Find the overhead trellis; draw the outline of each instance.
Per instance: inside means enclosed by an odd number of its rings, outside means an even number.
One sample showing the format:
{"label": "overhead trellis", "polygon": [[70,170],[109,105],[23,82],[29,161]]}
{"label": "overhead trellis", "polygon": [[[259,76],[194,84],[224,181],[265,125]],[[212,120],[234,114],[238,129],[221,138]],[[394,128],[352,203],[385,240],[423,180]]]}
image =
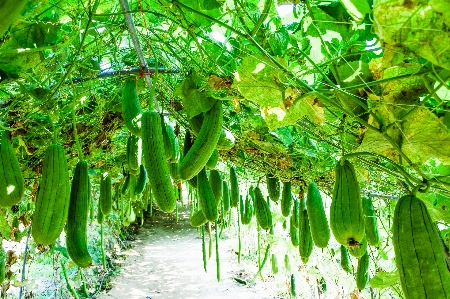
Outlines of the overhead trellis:
{"label": "overhead trellis", "polygon": [[[201,79],[197,82],[200,92],[220,98],[225,104],[226,124],[236,136],[236,148],[222,154],[223,158],[262,173],[270,171],[284,180],[292,180],[301,186],[315,177],[324,177],[325,182],[332,182],[330,172],[338,155],[369,151],[375,155],[358,157],[362,167],[387,173],[412,186],[425,180],[441,192],[448,193],[449,184],[448,178],[429,173],[426,162],[436,158],[446,166],[450,158],[444,149],[450,142],[448,126],[448,99],[442,96],[449,77],[444,58],[424,64],[427,55],[408,46],[402,49],[401,41],[385,38],[391,31],[383,31],[385,19],[379,17],[388,7],[382,3],[374,9],[377,32],[370,31],[371,21],[352,14],[339,2],[324,3],[308,1],[290,6],[289,18],[281,18],[277,10],[285,3],[273,1],[159,1],[122,1],[120,6],[100,1],[94,1],[83,4],[51,2],[38,5],[28,4],[22,13],[22,19],[10,26],[9,39],[2,41],[0,52],[2,118],[14,132],[14,136],[23,141],[24,159],[33,170],[44,155],[42,145],[51,139],[49,118],[62,129],[64,145],[72,146],[68,105],[75,100],[84,151],[89,155],[95,149],[114,150],[113,156],[123,156],[124,145],[111,144],[111,140],[121,135],[120,96],[123,76],[132,75],[143,76],[148,83],[139,85],[142,103],[148,103],[154,67],[158,67],[156,100],[183,129],[190,129],[181,99],[173,95],[177,87],[189,73],[197,73]],[[381,42],[371,50],[366,43],[375,41]],[[448,38],[444,33],[431,38]],[[439,33],[439,21],[432,24]],[[329,24],[336,24],[329,34],[330,29]],[[362,25],[351,23],[352,18]],[[440,7],[431,6],[439,13]]]}

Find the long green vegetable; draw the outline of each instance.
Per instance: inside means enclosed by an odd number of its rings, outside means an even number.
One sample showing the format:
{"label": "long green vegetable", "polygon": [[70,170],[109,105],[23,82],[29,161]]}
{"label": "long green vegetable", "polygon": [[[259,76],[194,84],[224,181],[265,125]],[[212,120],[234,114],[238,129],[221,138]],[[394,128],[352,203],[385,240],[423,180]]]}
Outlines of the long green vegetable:
{"label": "long green vegetable", "polygon": [[206,248],[205,241],[204,230],[204,226],[201,226],[201,230],[202,244],[202,250],[203,262],[203,266],[206,273],[207,271],[207,265]]}
{"label": "long green vegetable", "polygon": [[215,232],[216,250],[216,273],[217,281],[220,282],[220,265],[219,248],[219,239],[218,224],[216,219],[215,224]]}
{"label": "long green vegetable", "polygon": [[270,243],[269,243],[266,248],[266,252],[265,253],[264,258],[258,271],[255,275],[250,284],[251,287],[254,283],[258,275],[261,275],[262,270],[264,266],[267,261],[268,258],[271,245]]}

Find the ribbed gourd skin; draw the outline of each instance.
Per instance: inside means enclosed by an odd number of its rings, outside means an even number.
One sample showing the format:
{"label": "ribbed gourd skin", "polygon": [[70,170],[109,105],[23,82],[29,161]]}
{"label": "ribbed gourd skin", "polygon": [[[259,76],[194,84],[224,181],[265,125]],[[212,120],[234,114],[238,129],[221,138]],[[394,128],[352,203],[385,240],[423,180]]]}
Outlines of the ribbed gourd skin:
{"label": "ribbed gourd skin", "polygon": [[367,239],[368,244],[372,246],[378,247],[379,245],[379,235],[377,222],[377,218],[374,207],[372,201],[369,197],[365,196],[364,196],[362,200],[363,200],[363,211],[365,218],[365,231]]}
{"label": "ribbed gourd skin", "polygon": [[323,248],[327,247],[330,237],[330,230],[323,203],[319,190],[317,186],[314,182],[311,182],[308,187],[307,199],[306,204],[308,212],[310,224],[311,234],[315,244],[318,248]]}
{"label": "ribbed gourd skin", "polygon": [[335,238],[341,245],[348,246],[354,246],[361,242],[365,233],[365,228],[364,217],[362,209],[362,203],[359,184],[357,180],[355,171],[353,165],[347,160],[338,162],[338,163],[335,169],[335,177],[336,179],[333,190],[332,201],[330,209],[330,224],[331,230]]}
{"label": "ribbed gourd skin", "polygon": [[300,213],[300,203],[298,199],[294,199],[294,202],[292,210],[292,214],[291,216],[294,220],[292,221],[292,225],[296,228],[298,228]]}
{"label": "ribbed gourd skin", "polygon": [[276,202],[279,200],[280,196],[280,183],[279,179],[269,174],[267,174],[266,177],[266,183],[269,196],[271,200]]}
{"label": "ribbed gourd skin", "polygon": [[358,263],[356,275],[356,282],[358,290],[362,290],[366,287],[369,280],[369,272],[368,274],[369,265],[370,261],[368,252],[366,251],[364,255],[358,260]]}
{"label": "ribbed gourd skin", "polygon": [[148,175],[145,167],[142,163],[139,168],[140,169],[138,178],[137,179],[136,183],[135,190],[134,194],[137,195],[142,193],[143,192],[148,181]]}
{"label": "ribbed gourd skin", "polygon": [[239,198],[239,188],[238,179],[235,167],[234,166],[230,166],[230,206],[232,207],[236,207],[238,206]]}
{"label": "ribbed gourd skin", "polygon": [[310,227],[310,222],[309,217],[304,200],[305,200],[303,197],[300,201],[300,206],[299,229],[299,253],[303,262],[306,264],[308,262],[309,258],[312,253],[314,247],[314,243],[312,237]]}
{"label": "ribbed gourd skin", "polygon": [[197,175],[198,196],[201,210],[202,210],[204,215],[207,220],[212,222],[218,219],[218,213],[216,201],[212,190],[208,180],[205,166]]}
{"label": "ribbed gourd skin", "polygon": [[[223,127],[220,133],[219,139],[216,145],[216,149],[219,150],[229,150],[234,147],[235,143],[235,139],[232,133],[228,130],[224,128]],[[197,136],[200,132],[204,117],[204,113],[201,113],[188,120],[190,125],[190,127],[195,136]]]}
{"label": "ribbed gourd skin", "polygon": [[92,263],[92,259],[88,251],[87,242],[87,225],[88,213],[91,199],[88,172],[88,166],[86,161],[82,160],[77,163],[72,181],[70,200],[66,230],[66,246],[69,255],[75,264],[83,268],[89,267]]}
{"label": "ribbed gourd skin", "polygon": [[179,157],[178,144],[178,140],[177,140],[173,129],[171,125],[165,123],[164,117],[162,114],[161,116],[162,132],[163,134],[164,146],[166,158],[169,163],[175,163],[178,161]]}
{"label": "ribbed gourd skin", "polygon": [[53,144],[46,149],[42,167],[42,174],[36,198],[35,209],[33,216],[32,229],[32,234],[33,238],[37,244],[48,245],[54,243],[61,233],[67,220],[70,200],[70,184],[68,167],[65,155],[64,149],[61,145]]}
{"label": "ribbed gourd skin", "polygon": [[155,111],[145,111],[142,116],[142,145],[143,157],[147,171],[148,179],[155,200],[160,210],[166,213],[170,213],[175,209],[177,198],[173,188],[169,172],[169,166],[166,161],[163,140],[161,121],[159,114]]}
{"label": "ribbed gourd skin", "polygon": [[341,245],[340,247],[341,255],[341,260],[340,262],[342,269],[349,273],[353,272],[352,271],[352,268],[350,260],[350,257],[347,249],[345,246]]}
{"label": "ribbed gourd skin", "polygon": [[122,116],[124,120],[126,126],[132,134],[141,137],[141,124],[142,108],[140,104],[136,87],[136,80],[128,79],[122,91]]}
{"label": "ribbed gourd skin", "polygon": [[214,194],[215,202],[216,200],[217,205],[219,205],[222,199],[223,188],[222,187],[222,178],[218,170],[214,169],[210,171],[209,180],[212,190]]}
{"label": "ribbed gourd skin", "polygon": [[223,186],[222,196],[224,209],[224,213],[227,214],[229,212],[230,208],[230,192],[227,181],[223,181],[223,183],[222,188]]}
{"label": "ribbed gourd skin", "polygon": [[292,182],[288,181],[287,182],[283,182],[283,186],[281,202],[281,207],[282,215],[287,218],[290,214],[293,201],[293,199],[291,191],[291,183]]}
{"label": "ribbed gourd skin", "polygon": [[196,139],[187,153],[183,158],[180,164],[180,177],[184,180],[192,179],[206,164],[214,150],[218,141],[222,127],[223,115],[221,100],[218,100],[209,111],[206,112],[202,125],[202,127]]}
{"label": "ribbed gourd skin", "polygon": [[261,227],[261,228],[265,230],[269,229],[272,225],[272,215],[269,206],[267,202],[264,198],[260,189],[258,185],[254,190],[255,196],[255,213],[257,222]]}
{"label": "ribbed gourd skin", "polygon": [[100,208],[102,213],[105,217],[108,216],[111,211],[112,207],[112,185],[111,176],[107,173],[106,173],[102,175],[100,183],[100,187],[99,206]]}
{"label": "ribbed gourd skin", "polygon": [[197,210],[197,211],[193,213],[193,214],[190,218],[190,225],[193,227],[198,227],[203,225],[207,223],[208,221],[205,216],[202,210]]}
{"label": "ribbed gourd skin", "polygon": [[0,207],[12,207],[20,202],[24,194],[25,189],[24,186],[24,180],[17,157],[14,151],[14,149],[10,141],[10,135],[9,131],[0,131],[0,202]]}
{"label": "ribbed gourd skin", "polygon": [[209,170],[211,170],[215,168],[218,162],[219,156],[218,150],[216,149],[214,149],[211,155],[206,164],[206,168]]}
{"label": "ribbed gourd skin", "polygon": [[420,199],[413,195],[405,195],[397,203],[394,213],[393,226],[393,243],[397,268],[399,272],[400,282],[404,295],[406,299],[433,298],[450,298],[450,276],[447,266],[444,252],[436,226],[432,221],[428,211],[425,205]]}
{"label": "ribbed gourd skin", "polygon": [[242,197],[241,195],[240,197],[240,208],[239,206],[240,211],[240,215],[241,223],[245,225],[248,225],[251,221],[253,217],[253,215],[254,209],[251,201],[249,196],[247,196],[245,202]]}
{"label": "ribbed gourd skin", "polygon": [[293,246],[299,246],[299,235],[298,222],[296,226],[295,223],[295,218],[292,214],[290,217],[290,233],[291,242]]}
{"label": "ribbed gourd skin", "polygon": [[135,136],[129,136],[127,142],[126,154],[127,156],[127,163],[129,168],[133,173],[139,169],[139,163],[140,165],[139,156],[139,137]]}

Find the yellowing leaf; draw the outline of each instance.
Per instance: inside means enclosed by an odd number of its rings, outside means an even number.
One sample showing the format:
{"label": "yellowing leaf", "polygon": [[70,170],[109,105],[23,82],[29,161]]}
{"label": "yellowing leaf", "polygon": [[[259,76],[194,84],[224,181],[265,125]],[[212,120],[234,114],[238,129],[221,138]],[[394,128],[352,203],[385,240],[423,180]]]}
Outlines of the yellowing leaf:
{"label": "yellowing leaf", "polygon": [[436,158],[445,164],[450,164],[450,131],[442,122],[438,117],[428,110],[424,108],[417,108],[403,123],[403,132],[404,134],[401,148],[407,156],[411,158],[413,162],[422,164],[431,158]]}
{"label": "yellowing leaf", "polygon": [[259,57],[249,56],[244,59],[235,76],[235,79],[232,87],[237,88],[245,98],[258,104],[261,111],[261,115],[265,120],[270,131],[282,127],[294,124],[302,117],[307,116],[314,122],[321,125],[325,119],[322,105],[317,100],[314,96],[305,96],[301,97],[299,91],[289,87],[286,88],[281,82],[283,81],[283,75],[279,69],[264,58]]}

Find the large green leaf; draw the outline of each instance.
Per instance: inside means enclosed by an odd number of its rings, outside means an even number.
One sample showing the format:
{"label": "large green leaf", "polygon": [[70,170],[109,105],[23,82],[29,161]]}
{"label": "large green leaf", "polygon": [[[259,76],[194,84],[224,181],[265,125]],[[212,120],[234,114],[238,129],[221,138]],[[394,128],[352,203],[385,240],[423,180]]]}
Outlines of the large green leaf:
{"label": "large green leaf", "polygon": [[271,48],[274,55],[277,56],[282,57],[286,51],[290,40],[289,34],[285,27],[281,27],[280,29],[270,34],[268,42]]}
{"label": "large green leaf", "polygon": [[180,83],[176,88],[174,95],[182,98],[183,105],[189,118],[191,118],[201,113],[206,112],[211,109],[211,108],[217,100],[209,95],[209,94],[198,89],[198,83],[201,79],[194,73],[193,73]]}
{"label": "large green leaf", "polygon": [[[298,91],[283,84],[284,77],[282,72],[272,63],[265,58],[257,56],[248,56],[243,59],[242,64],[238,67],[238,71],[235,75],[233,86],[238,89],[245,98],[258,104],[260,108],[261,114],[270,130],[294,124],[302,117],[307,116],[313,121],[319,124],[324,122],[323,109],[318,101],[313,97],[300,97]],[[283,59],[279,61],[283,64]]]}
{"label": "large green leaf", "polygon": [[369,282],[370,287],[375,288],[379,288],[381,289],[392,286],[398,283],[399,283],[399,276],[397,271],[393,271],[395,272],[378,272]]}

